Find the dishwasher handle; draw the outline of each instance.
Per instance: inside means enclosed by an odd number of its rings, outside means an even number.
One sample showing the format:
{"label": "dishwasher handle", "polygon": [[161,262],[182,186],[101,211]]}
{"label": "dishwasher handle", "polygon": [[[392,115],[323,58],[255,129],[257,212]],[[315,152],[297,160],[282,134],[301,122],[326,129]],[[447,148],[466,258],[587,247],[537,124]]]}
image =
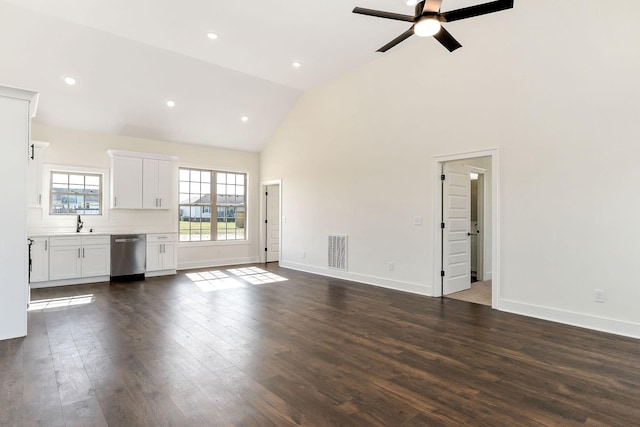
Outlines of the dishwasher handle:
{"label": "dishwasher handle", "polygon": [[116,243],[123,243],[136,242],[141,241],[141,239],[135,238],[117,238],[113,240]]}

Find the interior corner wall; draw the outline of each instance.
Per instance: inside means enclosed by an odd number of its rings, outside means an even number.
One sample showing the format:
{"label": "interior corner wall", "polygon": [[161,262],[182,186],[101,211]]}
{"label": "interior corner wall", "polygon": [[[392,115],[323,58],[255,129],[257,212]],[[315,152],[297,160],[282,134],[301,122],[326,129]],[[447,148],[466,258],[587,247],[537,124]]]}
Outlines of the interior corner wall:
{"label": "interior corner wall", "polygon": [[[640,338],[640,287],[636,282],[635,260],[640,259],[640,229],[636,228],[640,189],[640,125],[636,117],[640,107],[640,57],[636,53],[640,32],[634,18],[640,15],[640,4],[631,2],[602,14],[601,2],[594,0],[517,2],[512,10],[477,18],[476,24],[465,26],[464,21],[446,24],[465,47],[451,54],[431,39],[411,39],[371,63],[305,94],[261,154],[261,180],[282,178],[283,194],[282,265],[289,267],[430,295],[434,287],[433,220],[439,209],[434,206],[434,157],[499,148],[499,207],[500,271],[498,309]],[[327,235],[334,232],[349,235],[348,272],[327,269]],[[594,288],[606,291],[606,303],[594,302]]]}
{"label": "interior corner wall", "polygon": [[[221,149],[205,146],[128,137],[60,128],[34,123],[32,127],[32,139],[51,143],[44,151],[44,164],[73,167],[77,169],[88,168],[106,170],[110,169],[110,159],[107,153],[108,149],[176,156],[178,166],[239,172],[247,172],[248,180],[247,194],[248,230],[248,240],[240,242],[214,242],[178,243],[178,269],[258,262],[259,228],[259,175],[259,153]],[[98,218],[84,217],[85,229],[94,228],[96,232],[122,232],[161,233],[178,231],[178,210],[177,205],[168,210],[119,210],[107,209],[106,215]],[[48,218],[40,208],[28,208],[28,229],[31,234],[75,229],[75,217],[63,218]]]}

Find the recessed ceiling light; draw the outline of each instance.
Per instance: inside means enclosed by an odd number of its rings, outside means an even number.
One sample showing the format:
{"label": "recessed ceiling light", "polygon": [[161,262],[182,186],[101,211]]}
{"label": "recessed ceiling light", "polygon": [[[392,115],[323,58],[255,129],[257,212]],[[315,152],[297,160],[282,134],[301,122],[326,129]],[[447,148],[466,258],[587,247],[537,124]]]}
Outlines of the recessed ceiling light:
{"label": "recessed ceiling light", "polygon": [[241,117],[241,121],[244,122],[248,122],[249,118],[249,117],[245,115]]}
{"label": "recessed ceiling light", "polygon": [[418,4],[419,0],[407,0],[406,4],[409,6],[414,6]]}
{"label": "recessed ceiling light", "polygon": [[169,101],[166,101],[166,106],[170,108],[176,107],[174,106],[176,105],[175,101],[171,100],[167,100]]}
{"label": "recessed ceiling light", "polygon": [[212,32],[208,32],[207,35],[208,38],[212,40],[215,40],[219,37],[217,33]]}
{"label": "recessed ceiling light", "polygon": [[64,78],[64,82],[68,85],[72,86],[76,84],[77,83],[76,79],[70,76],[68,76]]}
{"label": "recessed ceiling light", "polygon": [[292,64],[293,67],[296,68],[300,68],[302,65],[302,63],[298,61],[293,61]]}

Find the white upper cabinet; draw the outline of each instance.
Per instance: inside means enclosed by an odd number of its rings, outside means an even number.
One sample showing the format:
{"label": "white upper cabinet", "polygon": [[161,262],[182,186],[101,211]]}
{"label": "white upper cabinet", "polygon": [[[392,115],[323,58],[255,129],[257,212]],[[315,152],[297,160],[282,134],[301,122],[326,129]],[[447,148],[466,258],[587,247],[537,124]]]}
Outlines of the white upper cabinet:
{"label": "white upper cabinet", "polygon": [[43,189],[43,161],[44,151],[50,144],[46,142],[32,141],[29,147],[27,182],[27,207],[42,207]]}
{"label": "white upper cabinet", "polygon": [[108,154],[112,157],[111,168],[111,209],[171,209],[173,205],[173,192],[175,163],[176,157],[108,150]]}
{"label": "white upper cabinet", "polygon": [[170,209],[173,203],[172,192],[173,187],[174,161],[151,159],[145,158],[143,161],[143,209]]}
{"label": "white upper cabinet", "polygon": [[142,209],[143,182],[142,177],[142,158],[129,157],[123,156],[113,156],[111,164],[111,208],[120,209]]}

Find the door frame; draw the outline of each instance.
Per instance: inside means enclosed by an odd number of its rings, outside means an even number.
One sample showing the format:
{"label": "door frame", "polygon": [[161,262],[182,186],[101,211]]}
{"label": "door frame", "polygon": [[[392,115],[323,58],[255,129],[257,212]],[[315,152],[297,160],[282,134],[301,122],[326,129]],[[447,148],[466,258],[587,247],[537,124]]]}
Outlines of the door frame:
{"label": "door frame", "polygon": [[[471,159],[481,157],[491,157],[491,179],[492,198],[490,210],[492,229],[491,250],[492,308],[499,309],[500,281],[500,214],[499,210],[500,202],[499,192],[500,184],[499,155],[499,148],[433,157],[434,184],[433,215],[433,251],[434,255],[433,262],[433,297],[442,297],[441,274],[443,252],[441,234],[441,215],[443,198],[441,177],[443,164],[451,161]],[[485,219],[488,211],[485,208]]]}
{"label": "door frame", "polygon": [[260,262],[266,263],[267,259],[264,249],[267,243],[267,233],[265,223],[267,217],[265,193],[268,186],[274,185],[278,185],[280,189],[279,196],[279,242],[280,248],[278,262],[282,261],[282,251],[283,247],[282,242],[282,208],[283,192],[282,179],[275,179],[271,180],[267,180],[261,181],[260,194],[260,230],[259,234],[260,238],[259,255]]}

